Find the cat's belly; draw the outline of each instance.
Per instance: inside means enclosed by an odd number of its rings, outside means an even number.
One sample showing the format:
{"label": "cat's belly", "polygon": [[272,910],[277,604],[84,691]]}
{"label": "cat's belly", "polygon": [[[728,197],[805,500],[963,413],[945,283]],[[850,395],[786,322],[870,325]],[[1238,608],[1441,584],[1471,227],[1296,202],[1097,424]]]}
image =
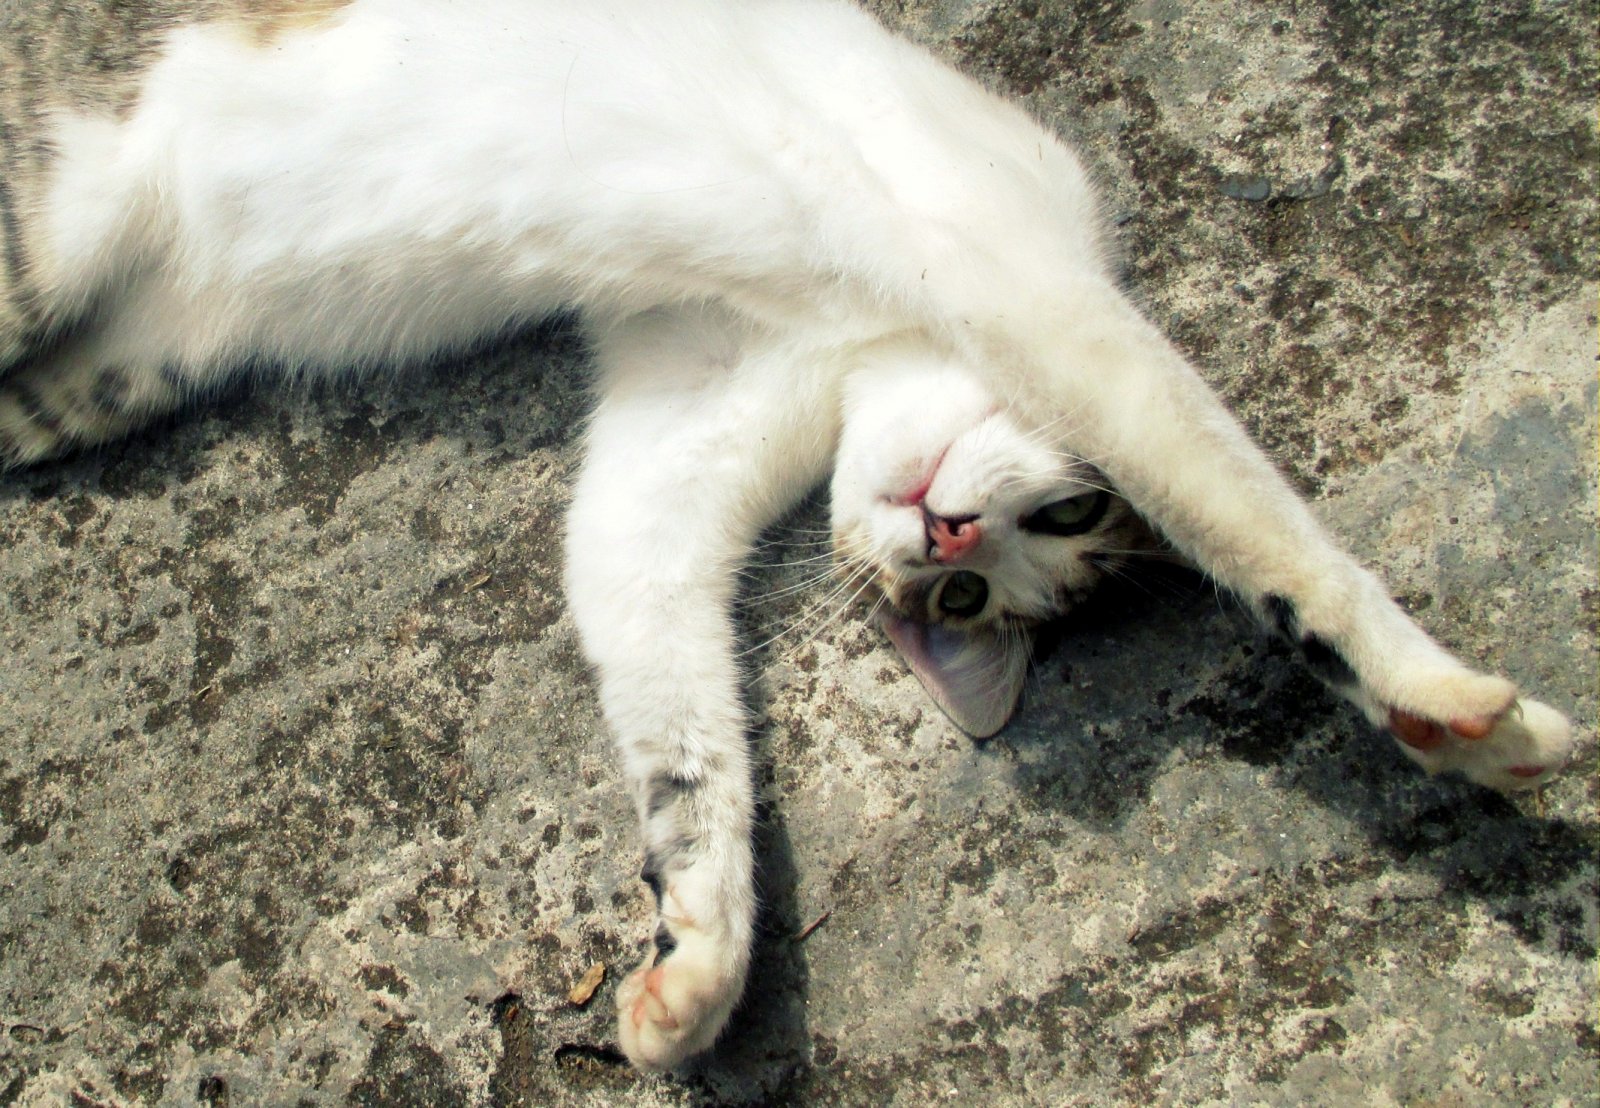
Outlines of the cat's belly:
{"label": "cat's belly", "polygon": [[189,298],[195,314],[211,313],[214,321],[231,317],[229,343],[258,356],[313,370],[335,371],[345,366],[401,363],[423,359],[556,312],[570,301],[570,291],[554,268],[516,270],[498,251],[477,250],[457,242],[397,241],[366,250],[332,254],[313,266],[287,261],[257,268],[242,279],[221,282]]}
{"label": "cat's belly", "polygon": [[[600,5],[506,2],[445,9],[397,0],[381,5],[359,2],[264,42],[227,25],[183,27],[146,73],[135,108],[126,118],[60,117],[53,145],[58,153],[33,249],[40,292],[60,319],[91,307],[139,313],[139,357],[198,368],[260,355],[313,366],[417,358],[568,305],[621,314],[669,301],[722,300],[768,323],[826,322],[840,337],[894,326],[874,318],[888,271],[938,276],[927,233],[909,229],[895,196],[908,187],[926,202],[928,167],[951,161],[942,140],[893,146],[899,177],[881,164],[884,126],[850,107],[873,101],[898,49],[849,5],[730,9],[687,0],[615,19]],[[816,248],[820,240],[871,254],[855,289],[841,287],[839,262]],[[831,60],[823,96],[815,73],[796,62],[797,44]],[[930,70],[944,94],[974,96],[961,82]],[[809,91],[802,98],[775,92],[788,81]]]}

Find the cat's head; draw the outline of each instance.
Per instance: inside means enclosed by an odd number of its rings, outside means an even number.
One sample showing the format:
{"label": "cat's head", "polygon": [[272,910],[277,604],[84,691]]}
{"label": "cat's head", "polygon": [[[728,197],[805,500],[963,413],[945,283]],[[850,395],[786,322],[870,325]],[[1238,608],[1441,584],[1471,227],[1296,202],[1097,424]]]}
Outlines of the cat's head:
{"label": "cat's head", "polygon": [[1134,553],[1153,547],[1149,531],[1090,461],[1062,452],[1053,445],[1071,428],[1033,420],[988,394],[975,375],[918,343],[879,346],[850,382],[832,489],[832,520],[835,549],[842,566],[882,599],[882,624],[921,682],[946,713],[967,732],[983,738],[997,731],[1013,713],[1026,676],[1033,632],[1038,624],[1063,612]]}

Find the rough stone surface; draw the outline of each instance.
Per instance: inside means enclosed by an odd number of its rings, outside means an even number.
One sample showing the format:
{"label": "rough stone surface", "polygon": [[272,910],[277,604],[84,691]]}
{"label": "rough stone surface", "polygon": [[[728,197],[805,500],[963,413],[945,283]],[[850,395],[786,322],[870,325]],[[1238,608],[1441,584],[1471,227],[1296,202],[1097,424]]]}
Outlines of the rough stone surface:
{"label": "rough stone surface", "polygon": [[[1572,713],[1585,745],[1572,773],[1540,797],[1511,802],[1454,781],[1424,779],[1200,582],[1162,575],[1105,596],[1059,630],[1018,722],[984,745],[953,732],[870,628],[812,619],[820,589],[762,599],[800,581],[822,510],[804,510],[759,558],[746,616],[752,659],[765,818],[759,842],[768,915],[750,994],[722,1047],[687,1077],[639,1079],[617,1063],[610,1022],[616,979],[638,959],[651,927],[631,819],[558,591],[561,518],[583,413],[581,350],[557,327],[429,373],[326,393],[246,395],[94,456],[0,480],[0,1105],[223,1104],[1590,1104],[1597,1086],[1595,687],[1596,3],[1087,2],[875,0],[879,14],[1076,138],[1103,180],[1133,287],[1334,526],[1444,642]],[[613,971],[587,1007],[571,1006],[567,990],[597,961]]]}

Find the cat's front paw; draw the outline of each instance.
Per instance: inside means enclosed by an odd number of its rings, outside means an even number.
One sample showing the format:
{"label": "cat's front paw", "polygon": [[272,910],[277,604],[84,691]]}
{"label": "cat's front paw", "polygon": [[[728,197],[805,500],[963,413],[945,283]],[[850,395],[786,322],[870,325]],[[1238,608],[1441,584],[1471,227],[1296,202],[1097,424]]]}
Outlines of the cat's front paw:
{"label": "cat's front paw", "polygon": [[1572,745],[1570,726],[1563,714],[1537,701],[1518,697],[1510,683],[1498,678],[1471,675],[1454,679],[1427,712],[1395,707],[1388,710],[1387,725],[1409,757],[1431,773],[1456,771],[1477,783],[1506,793],[1542,785],[1562,769],[1570,754]]}
{"label": "cat's front paw", "polygon": [[618,990],[619,1038],[622,1050],[635,1067],[649,1071],[671,1070],[712,1045],[736,1004],[743,989],[743,960],[706,932],[680,925],[665,939],[658,937],[656,952],[622,982]]}

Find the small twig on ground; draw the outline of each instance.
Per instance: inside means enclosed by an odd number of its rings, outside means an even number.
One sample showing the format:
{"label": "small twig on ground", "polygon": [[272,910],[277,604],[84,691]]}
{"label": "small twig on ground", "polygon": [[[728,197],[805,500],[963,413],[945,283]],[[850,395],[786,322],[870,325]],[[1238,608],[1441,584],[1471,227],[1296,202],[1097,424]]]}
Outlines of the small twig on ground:
{"label": "small twig on ground", "polygon": [[804,941],[831,916],[831,908],[825,910],[793,936],[792,941],[798,943]]}

